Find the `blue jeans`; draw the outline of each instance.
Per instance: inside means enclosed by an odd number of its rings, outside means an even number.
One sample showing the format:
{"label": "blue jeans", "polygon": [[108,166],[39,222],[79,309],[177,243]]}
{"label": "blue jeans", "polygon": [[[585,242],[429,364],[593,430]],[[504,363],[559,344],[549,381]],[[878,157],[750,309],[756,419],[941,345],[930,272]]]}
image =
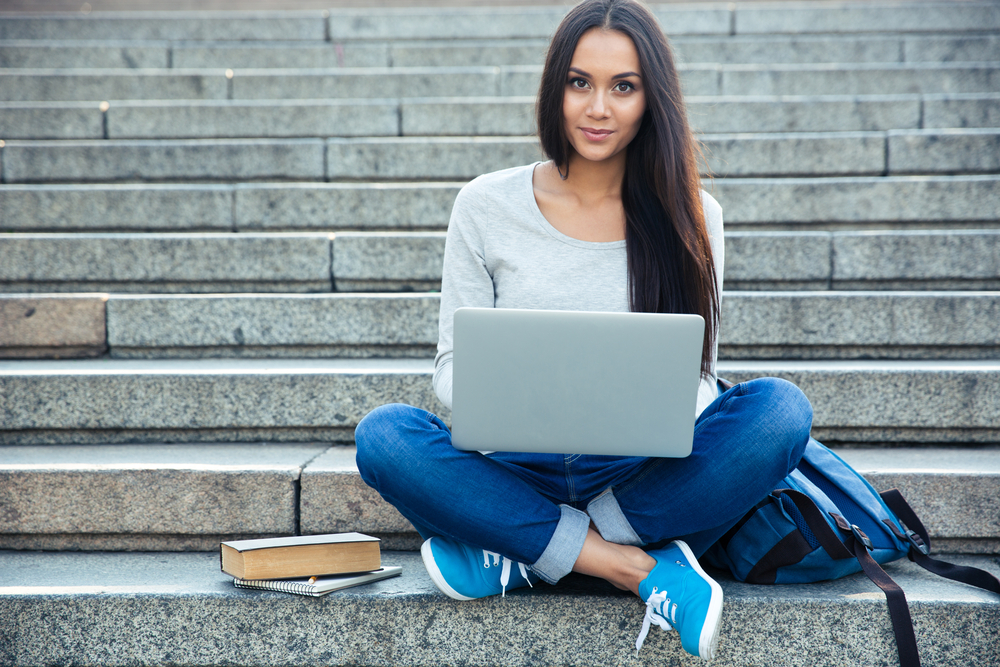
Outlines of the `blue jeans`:
{"label": "blue jeans", "polygon": [[401,404],[382,405],[363,419],[356,429],[357,463],[363,480],[403,514],[424,538],[440,535],[526,563],[542,579],[552,584],[570,572],[579,555],[591,521],[606,541],[652,548],[673,539],[684,539],[698,557],[798,465],[809,437],[813,408],[799,389],[783,379],[763,378],[742,383],[724,392],[703,411],[696,422],[692,454],[684,459],[496,452],[488,455],[454,449],[449,429],[438,417],[424,410]]}

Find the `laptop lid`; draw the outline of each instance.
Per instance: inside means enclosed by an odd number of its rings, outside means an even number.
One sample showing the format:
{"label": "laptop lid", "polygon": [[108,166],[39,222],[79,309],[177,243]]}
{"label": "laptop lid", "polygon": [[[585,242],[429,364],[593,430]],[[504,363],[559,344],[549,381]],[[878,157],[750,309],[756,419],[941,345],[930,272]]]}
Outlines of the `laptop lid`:
{"label": "laptop lid", "polygon": [[461,308],[455,312],[454,327],[452,433],[454,447],[465,450],[637,456],[684,457],[691,453],[705,320],[697,315]]}

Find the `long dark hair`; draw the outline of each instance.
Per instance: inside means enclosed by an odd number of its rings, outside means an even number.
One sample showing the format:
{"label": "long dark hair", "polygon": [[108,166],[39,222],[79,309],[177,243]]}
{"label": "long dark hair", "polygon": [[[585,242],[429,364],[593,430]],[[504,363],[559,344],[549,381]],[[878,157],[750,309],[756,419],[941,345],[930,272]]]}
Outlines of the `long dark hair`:
{"label": "long dark hair", "polygon": [[710,377],[712,355],[718,328],[720,308],[712,251],[703,212],[696,145],[689,127],[671,50],[654,16],[645,6],[633,0],[586,0],[572,9],[559,25],[548,51],[537,100],[537,122],[542,149],[558,167],[568,169],[569,148],[564,128],[563,102],[566,79],[576,46],[583,33],[593,28],[618,31],[630,37],[638,53],[647,107],[638,132],[627,148],[625,173],[622,185],[622,199],[626,221],[626,240],[630,309],[635,312],[690,313],[701,315],[706,321],[701,373]]}

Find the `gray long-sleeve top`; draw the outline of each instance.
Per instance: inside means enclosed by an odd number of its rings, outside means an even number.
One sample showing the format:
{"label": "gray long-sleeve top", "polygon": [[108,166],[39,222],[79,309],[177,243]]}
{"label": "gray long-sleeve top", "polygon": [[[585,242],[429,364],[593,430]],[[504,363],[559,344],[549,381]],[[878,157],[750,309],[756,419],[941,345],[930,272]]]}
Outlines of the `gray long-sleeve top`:
{"label": "gray long-sleeve top", "polygon": [[[567,237],[552,226],[543,216],[534,197],[532,177],[536,163],[480,176],[462,188],[455,201],[448,228],[444,259],[439,326],[439,336],[433,384],[437,396],[450,409],[452,402],[453,313],[460,307],[475,307],[628,312],[626,241],[590,242]],[[720,293],[722,288],[724,256],[722,209],[713,197],[703,191],[703,206],[714,257]],[[701,378],[697,403],[698,414],[716,398],[715,371],[717,345],[712,354],[712,378]]]}

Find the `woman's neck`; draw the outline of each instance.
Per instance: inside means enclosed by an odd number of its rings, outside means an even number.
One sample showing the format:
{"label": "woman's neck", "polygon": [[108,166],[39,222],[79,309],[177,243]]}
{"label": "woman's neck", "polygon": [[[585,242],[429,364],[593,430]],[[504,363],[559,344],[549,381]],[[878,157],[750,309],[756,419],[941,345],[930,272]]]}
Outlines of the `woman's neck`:
{"label": "woman's neck", "polygon": [[570,147],[568,160],[568,164],[560,167],[560,174],[568,176],[561,182],[566,191],[578,197],[581,202],[598,202],[609,198],[620,200],[626,162],[626,155],[624,151],[606,160],[596,162],[584,159]]}
{"label": "woman's neck", "polygon": [[567,236],[585,241],[602,242],[619,241],[625,239],[625,216],[621,201],[621,189],[625,166],[624,155],[600,162],[586,161],[573,151],[569,164],[568,178],[560,178],[566,171],[566,165],[558,169],[551,161],[536,170],[533,176],[533,186],[536,202],[542,214],[552,226]]}

